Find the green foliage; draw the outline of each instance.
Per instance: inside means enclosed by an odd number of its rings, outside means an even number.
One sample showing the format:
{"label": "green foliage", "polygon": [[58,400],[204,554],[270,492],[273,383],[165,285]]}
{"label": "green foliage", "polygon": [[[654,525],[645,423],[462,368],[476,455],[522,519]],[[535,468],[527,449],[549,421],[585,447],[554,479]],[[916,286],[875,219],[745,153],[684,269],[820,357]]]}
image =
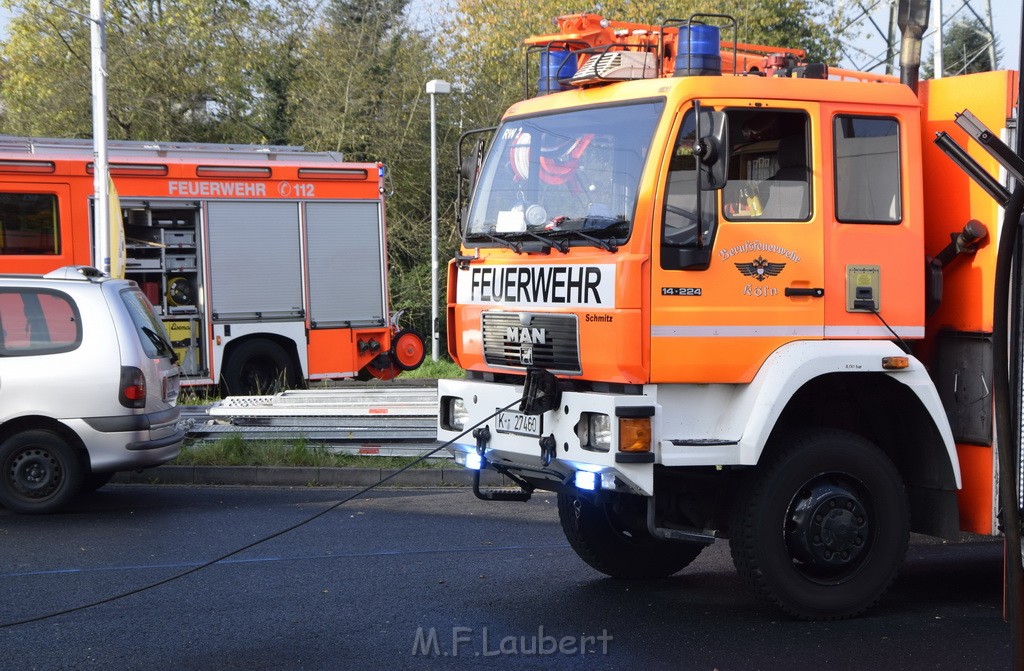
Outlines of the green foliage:
{"label": "green foliage", "polygon": [[[109,134],[112,139],[274,143],[282,142],[289,121],[282,113],[282,101],[294,63],[296,20],[287,4],[270,5],[246,0],[191,0],[187,2],[159,3],[140,0],[108,0],[105,4],[107,24],[107,82]],[[46,0],[23,0],[10,20],[9,37],[0,52],[5,73],[1,91],[6,109],[6,133],[66,137],[91,137],[91,46],[89,23]]]}
{"label": "green foliage", "polygon": [[428,357],[418,369],[404,372],[399,376],[403,379],[460,379],[465,377],[465,371],[449,360],[441,358],[436,361],[432,360]]}

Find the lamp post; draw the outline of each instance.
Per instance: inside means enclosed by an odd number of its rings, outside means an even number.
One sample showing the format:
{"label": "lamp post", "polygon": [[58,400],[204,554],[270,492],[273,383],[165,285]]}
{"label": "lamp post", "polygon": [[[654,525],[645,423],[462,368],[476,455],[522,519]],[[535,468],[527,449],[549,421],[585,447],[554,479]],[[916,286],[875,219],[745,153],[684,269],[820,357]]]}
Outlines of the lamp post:
{"label": "lamp post", "polygon": [[103,273],[112,271],[110,210],[109,167],[107,145],[106,48],[105,19],[102,0],[90,0],[90,13],[86,14],[62,6],[55,2],[50,2],[56,7],[90,23],[91,85],[94,158],[94,266]]}
{"label": "lamp post", "polygon": [[109,171],[107,149],[106,52],[105,18],[103,12],[103,0],[91,0],[90,7],[92,87],[93,135],[94,141],[94,214],[95,260],[97,267],[101,272],[110,273],[112,269],[109,183]]}
{"label": "lamp post", "polygon": [[436,107],[436,94],[449,94],[451,90],[451,83],[441,80],[432,80],[426,83],[426,92],[430,97],[430,146],[431,168],[431,357],[435,362],[438,358],[439,323],[438,310],[438,221],[437,192]]}

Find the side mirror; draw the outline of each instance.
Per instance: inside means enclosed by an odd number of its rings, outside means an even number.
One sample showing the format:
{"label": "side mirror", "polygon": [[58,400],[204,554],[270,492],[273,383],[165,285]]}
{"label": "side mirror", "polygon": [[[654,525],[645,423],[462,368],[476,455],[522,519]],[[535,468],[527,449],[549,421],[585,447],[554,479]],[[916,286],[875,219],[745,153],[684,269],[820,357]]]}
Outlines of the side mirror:
{"label": "side mirror", "polygon": [[[468,208],[468,198],[472,194],[481,171],[487,143],[496,127],[468,130],[460,136],[457,146],[457,208],[458,225],[461,230]],[[472,136],[477,136],[472,151],[464,152],[463,147],[465,141]]]}
{"label": "side mirror", "polygon": [[725,186],[728,162],[730,151],[726,113],[722,111],[701,110],[699,114],[698,125],[700,135],[693,151],[699,162],[700,190],[719,190]]}

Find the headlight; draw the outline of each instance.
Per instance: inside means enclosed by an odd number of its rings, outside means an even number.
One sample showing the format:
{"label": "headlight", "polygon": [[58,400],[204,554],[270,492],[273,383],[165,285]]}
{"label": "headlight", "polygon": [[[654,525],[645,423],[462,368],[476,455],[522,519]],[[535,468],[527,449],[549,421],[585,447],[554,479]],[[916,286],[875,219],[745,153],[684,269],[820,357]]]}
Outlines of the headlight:
{"label": "headlight", "polygon": [[444,412],[445,428],[449,430],[462,431],[468,423],[469,417],[468,411],[462,398],[450,397],[445,397],[442,402]]}
{"label": "headlight", "polygon": [[612,437],[612,426],[610,416],[605,414],[591,413],[582,413],[580,422],[577,426],[577,434],[580,441],[581,447],[588,450],[606,452],[610,450]]}

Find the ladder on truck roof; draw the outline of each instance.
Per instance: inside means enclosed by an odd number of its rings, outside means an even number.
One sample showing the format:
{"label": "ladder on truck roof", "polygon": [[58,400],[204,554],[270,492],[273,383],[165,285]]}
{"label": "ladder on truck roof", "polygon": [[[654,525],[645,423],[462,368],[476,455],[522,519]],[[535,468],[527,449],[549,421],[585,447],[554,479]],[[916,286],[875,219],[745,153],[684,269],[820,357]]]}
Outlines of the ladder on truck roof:
{"label": "ladder on truck roof", "polygon": [[[195,158],[288,160],[295,159],[320,162],[341,163],[345,161],[341,152],[307,152],[303,146],[283,145],[229,144],[112,140],[107,143],[108,151],[111,155],[153,158]],[[93,155],[94,148],[92,139],[50,138],[27,137],[0,134],[0,152],[58,155]]]}

